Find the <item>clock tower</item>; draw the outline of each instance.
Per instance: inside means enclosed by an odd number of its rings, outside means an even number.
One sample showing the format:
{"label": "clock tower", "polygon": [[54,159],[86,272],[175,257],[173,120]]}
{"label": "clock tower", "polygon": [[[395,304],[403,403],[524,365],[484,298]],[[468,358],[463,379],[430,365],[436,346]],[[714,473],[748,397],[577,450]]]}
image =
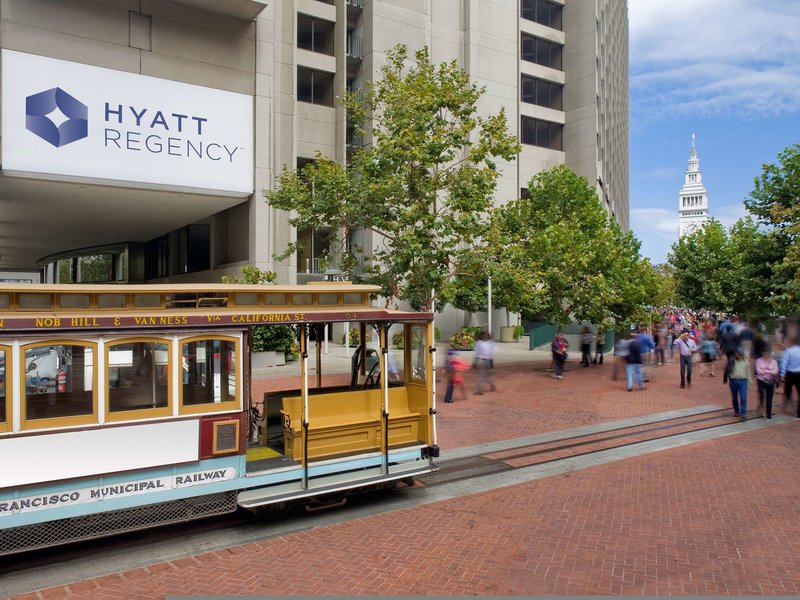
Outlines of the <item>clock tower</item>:
{"label": "clock tower", "polygon": [[699,166],[699,161],[695,147],[695,136],[693,132],[692,143],[684,183],[680,190],[679,197],[679,237],[690,234],[699,229],[708,221],[708,197],[706,189],[702,181],[702,177]]}

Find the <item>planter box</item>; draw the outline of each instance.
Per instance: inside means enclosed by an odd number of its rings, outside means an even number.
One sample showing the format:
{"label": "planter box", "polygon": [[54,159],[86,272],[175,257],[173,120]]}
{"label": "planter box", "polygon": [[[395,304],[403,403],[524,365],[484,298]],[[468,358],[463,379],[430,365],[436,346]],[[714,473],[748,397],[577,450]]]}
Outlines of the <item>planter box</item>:
{"label": "planter box", "polygon": [[283,352],[268,351],[264,352],[251,353],[251,367],[254,369],[284,365],[286,361],[285,356]]}
{"label": "planter box", "polygon": [[515,326],[504,326],[500,328],[500,341],[505,343],[517,341],[514,338]]}

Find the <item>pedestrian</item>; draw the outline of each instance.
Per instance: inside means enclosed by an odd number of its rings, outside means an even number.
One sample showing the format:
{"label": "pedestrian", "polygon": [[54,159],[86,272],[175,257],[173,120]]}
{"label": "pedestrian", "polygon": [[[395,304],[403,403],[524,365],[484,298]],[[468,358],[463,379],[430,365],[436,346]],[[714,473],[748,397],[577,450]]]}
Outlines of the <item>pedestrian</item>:
{"label": "pedestrian", "polygon": [[584,326],[582,330],[581,339],[581,365],[584,367],[589,367],[591,355],[591,345],[593,337],[589,328],[590,327]]}
{"label": "pedestrian", "polygon": [[495,392],[496,388],[493,379],[492,372],[492,368],[494,352],[494,342],[490,338],[488,334],[484,332],[480,336],[475,346],[475,366],[478,372],[475,388],[475,395],[482,395],[485,388]]}
{"label": "pedestrian", "polygon": [[598,364],[602,365],[604,356],[605,348],[605,332],[599,329],[597,331],[595,343],[595,356],[593,360],[593,364]]}
{"label": "pedestrian", "polygon": [[673,327],[669,327],[667,331],[667,342],[666,340],[668,355],[668,360],[669,364],[673,364],[674,352],[674,343],[676,339],[675,331]]}
{"label": "pedestrian", "polygon": [[680,375],[681,379],[680,388],[685,388],[687,384],[691,387],[693,360],[693,355],[697,350],[697,346],[694,341],[689,336],[688,331],[683,331],[676,341],[674,342],[674,346],[678,349],[680,357]]}
{"label": "pedestrian", "polygon": [[701,345],[702,372],[710,371],[710,376],[715,378],[714,368],[718,353],[718,346],[716,340],[716,332],[712,329],[707,331]]}
{"label": "pedestrian", "polygon": [[444,401],[452,404],[455,387],[459,388],[461,392],[461,396],[463,400],[467,400],[466,390],[464,384],[463,372],[468,368],[467,364],[459,357],[458,352],[454,349],[450,349],[445,360],[445,368],[447,379],[447,387]]}
{"label": "pedestrian", "polygon": [[732,366],[736,349],[740,347],[740,343],[739,336],[734,332],[734,328],[732,324],[728,322],[728,324],[723,326],[724,328],[719,340],[721,352],[726,355],[726,363],[725,372],[723,378],[723,383],[727,383],[729,376],[729,372]]}
{"label": "pedestrian", "polygon": [[665,366],[666,364],[667,330],[663,327],[657,329],[654,334],[655,354],[655,366]]}
{"label": "pedestrian", "polygon": [[755,336],[753,329],[748,322],[744,322],[741,330],[739,333],[741,347],[745,356],[749,358],[753,357],[757,359],[762,355],[753,355],[753,343]]}
{"label": "pedestrian", "polygon": [[747,409],[747,391],[751,376],[751,368],[749,359],[745,356],[740,348],[734,352],[734,359],[729,374],[729,385],[731,392],[732,404],[735,416],[740,416],[740,420],[745,420]]}
{"label": "pedestrian", "polygon": [[616,381],[618,377],[618,373],[620,369],[626,371],[627,358],[629,351],[630,340],[621,335],[615,344],[614,351],[615,358],[612,373],[612,380]]}
{"label": "pedestrian", "polygon": [[642,326],[639,330],[639,335],[631,341],[639,344],[642,357],[639,363],[641,375],[644,382],[649,382],[648,372],[645,365],[651,361],[650,356],[650,351],[656,348],[653,338],[650,334],[649,329]]}
{"label": "pedestrian", "polygon": [[759,405],[761,410],[765,412],[766,418],[772,419],[772,410],[773,398],[776,384],[780,378],[780,369],[776,360],[772,358],[770,350],[767,348],[755,362],[755,372],[759,397]]}
{"label": "pedestrian", "polygon": [[[780,365],[780,375],[784,383],[784,402],[787,403],[791,401],[791,396],[792,388],[795,388],[800,399],[800,339],[796,338],[790,342],[790,347],[786,348],[783,353]],[[800,418],[800,401],[798,403],[797,417]]]}
{"label": "pedestrian", "polygon": [[630,393],[633,389],[634,380],[640,390],[645,388],[642,372],[642,344],[639,336],[629,340],[628,350],[628,354],[626,358],[626,368],[627,390]]}
{"label": "pedestrian", "polygon": [[558,330],[551,344],[552,355],[553,359],[553,364],[555,372],[553,377],[559,379],[563,379],[564,364],[567,358],[568,343],[561,332]]}

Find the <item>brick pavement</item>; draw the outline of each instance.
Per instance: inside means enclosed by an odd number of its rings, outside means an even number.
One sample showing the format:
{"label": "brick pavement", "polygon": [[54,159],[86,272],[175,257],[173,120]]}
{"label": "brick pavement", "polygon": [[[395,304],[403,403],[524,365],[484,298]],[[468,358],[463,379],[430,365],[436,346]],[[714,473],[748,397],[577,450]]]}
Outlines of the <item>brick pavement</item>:
{"label": "brick pavement", "polygon": [[[456,499],[370,517],[104,577],[24,596],[28,598],[160,598],[166,594],[289,595],[474,595],[611,594],[800,595],[800,525],[793,520],[800,483],[800,471],[795,471],[800,443],[800,421],[788,424],[726,437]],[[583,369],[573,366],[561,382],[528,364],[503,365],[496,369],[498,391],[440,408],[440,446],[449,448],[702,404],[728,405],[728,393],[719,378],[697,377],[692,389],[678,390],[675,366],[653,369],[648,391],[627,393],[623,383],[608,380],[609,367]]]}

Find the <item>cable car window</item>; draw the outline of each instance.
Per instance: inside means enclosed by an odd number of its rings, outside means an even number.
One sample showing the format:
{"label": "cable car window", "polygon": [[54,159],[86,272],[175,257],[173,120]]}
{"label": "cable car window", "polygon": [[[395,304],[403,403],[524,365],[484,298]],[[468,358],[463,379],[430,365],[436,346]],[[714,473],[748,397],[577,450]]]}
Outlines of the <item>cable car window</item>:
{"label": "cable car window", "polygon": [[21,309],[52,309],[53,305],[53,294],[20,293],[18,296],[18,307]]}
{"label": "cable car window", "polygon": [[0,308],[8,308],[10,307],[11,299],[11,295],[9,294],[3,293],[5,294],[0,294]]}
{"label": "cable car window", "polygon": [[9,349],[4,347],[0,347],[0,431],[7,431],[10,421],[10,417],[8,413],[10,408],[10,401],[6,401],[10,396],[10,391],[9,386],[10,380],[7,376],[7,365],[10,365],[9,359],[10,355]]}
{"label": "cable car window", "polygon": [[137,340],[107,345],[108,412],[111,419],[147,417],[166,415],[170,414],[169,407],[170,375],[170,346],[168,342],[159,340]]}
{"label": "cable car window", "polygon": [[338,294],[332,293],[320,293],[318,297],[318,305],[338,305]]}
{"label": "cable car window", "polygon": [[258,293],[237,293],[235,297],[235,301],[237,306],[258,306]]}
{"label": "cable car window", "polygon": [[96,298],[97,308],[107,309],[116,308],[124,308],[127,304],[127,294],[97,294]]}
{"label": "cable car window", "polygon": [[420,382],[425,382],[427,379],[427,360],[426,333],[426,326],[422,325],[411,325],[409,328],[411,340],[411,348],[410,352],[411,360],[411,379]]}
{"label": "cable car window", "polygon": [[343,304],[362,304],[363,300],[362,294],[359,292],[350,292],[343,294]]}
{"label": "cable car window", "polygon": [[292,305],[312,305],[312,294],[292,294]]}
{"label": "cable car window", "polygon": [[143,293],[134,295],[134,306],[137,308],[156,308],[161,306],[161,294]]}
{"label": "cable car window", "polygon": [[222,404],[236,402],[237,398],[237,341],[232,338],[217,339],[210,338],[185,341],[181,346],[182,376],[181,388],[182,392],[181,403],[186,412],[201,412],[225,409],[231,409],[230,405],[222,407]]}
{"label": "cable car window", "polygon": [[80,308],[85,309],[90,308],[91,302],[90,294],[61,294],[59,297],[59,306],[62,308]]}
{"label": "cable car window", "polygon": [[28,428],[49,427],[53,426],[92,423],[96,419],[95,368],[96,345],[72,343],[70,344],[52,344],[23,347],[23,371],[25,392],[24,397],[24,420],[29,423]]}
{"label": "cable car window", "polygon": [[286,305],[286,294],[281,294],[271,293],[269,294],[265,294],[265,305]]}

